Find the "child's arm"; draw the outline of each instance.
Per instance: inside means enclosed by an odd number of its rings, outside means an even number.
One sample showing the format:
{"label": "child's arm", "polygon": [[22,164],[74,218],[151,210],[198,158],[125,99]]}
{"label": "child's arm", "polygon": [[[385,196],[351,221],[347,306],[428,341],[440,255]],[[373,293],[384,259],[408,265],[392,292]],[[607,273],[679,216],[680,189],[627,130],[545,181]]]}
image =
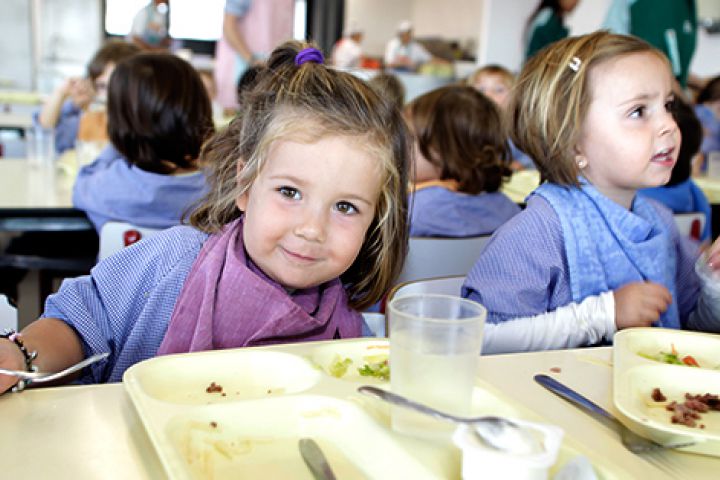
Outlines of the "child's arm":
{"label": "child's arm", "polygon": [[57,125],[64,104],[66,99],[70,98],[74,106],[79,109],[85,108],[91,101],[93,97],[93,90],[89,80],[72,78],[65,81],[62,86],[55,90],[51,97],[45,102],[38,118],[40,125],[45,128],[52,129]]}
{"label": "child's arm", "polygon": [[[31,324],[22,331],[22,341],[29,352],[37,351],[37,357],[33,363],[39,371],[50,372],[59,371],[83,359],[84,355],[80,339],[73,329],[61,320],[49,318],[42,318]],[[0,367],[17,370],[25,370],[24,357],[17,345],[7,339],[0,339]],[[0,375],[0,393],[5,391],[16,384],[18,379],[10,376]]]}
{"label": "child's arm", "polygon": [[659,319],[661,313],[667,309],[672,300],[670,293],[664,286],[647,282],[633,282],[613,291],[603,293],[597,296],[589,296],[579,303],[574,303],[558,308],[554,311],[530,317],[517,318],[498,323],[487,323],[485,327],[483,353],[504,353],[581,347],[598,343],[604,340],[611,340],[616,331],[627,327],[649,326]]}

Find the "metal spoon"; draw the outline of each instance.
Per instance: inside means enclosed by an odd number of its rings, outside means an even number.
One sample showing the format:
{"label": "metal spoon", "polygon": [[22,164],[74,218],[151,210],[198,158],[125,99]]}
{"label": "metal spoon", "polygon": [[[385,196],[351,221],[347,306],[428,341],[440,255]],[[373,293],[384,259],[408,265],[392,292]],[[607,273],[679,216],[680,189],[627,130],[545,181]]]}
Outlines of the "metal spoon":
{"label": "metal spoon", "polygon": [[484,416],[471,418],[461,417],[440,411],[397,394],[372,386],[365,385],[357,388],[360,393],[372,395],[390,403],[417,411],[424,414],[443,420],[459,423],[469,424],[473,426],[473,431],[484,444],[497,450],[510,452],[518,454],[532,453],[542,451],[542,447],[537,437],[529,430],[505,418],[497,416]]}

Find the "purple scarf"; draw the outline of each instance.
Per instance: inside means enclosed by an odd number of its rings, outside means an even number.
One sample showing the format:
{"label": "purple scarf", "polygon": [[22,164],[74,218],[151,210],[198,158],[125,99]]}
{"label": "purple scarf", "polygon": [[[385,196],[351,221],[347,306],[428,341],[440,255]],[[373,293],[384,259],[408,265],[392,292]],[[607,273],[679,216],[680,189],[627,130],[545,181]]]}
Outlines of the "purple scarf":
{"label": "purple scarf", "polygon": [[361,315],[348,306],[346,293],[339,279],[334,279],[317,287],[300,290],[288,294],[283,287],[269,278],[247,258],[242,239],[243,220],[239,219],[224,227],[220,233],[213,235],[206,241],[189,273],[175,307],[166,333],[157,355],[278,343],[357,337],[361,335]]}

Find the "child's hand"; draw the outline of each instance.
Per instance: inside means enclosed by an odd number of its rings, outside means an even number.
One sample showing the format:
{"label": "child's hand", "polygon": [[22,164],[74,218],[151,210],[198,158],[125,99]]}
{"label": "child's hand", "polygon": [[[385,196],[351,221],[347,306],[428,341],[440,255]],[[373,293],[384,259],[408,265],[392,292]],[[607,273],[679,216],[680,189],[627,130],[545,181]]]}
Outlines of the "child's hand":
{"label": "child's hand", "polygon": [[672,297],[668,289],[660,284],[649,282],[635,282],[623,286],[614,291],[615,307],[615,321],[618,330],[630,327],[646,327],[657,321],[662,313],[666,311],[672,301]]}
{"label": "child's hand", "polygon": [[93,99],[95,94],[94,89],[90,80],[74,78],[69,80],[67,86],[67,93],[71,100],[78,108],[82,109],[89,105]]}
{"label": "child's hand", "polygon": [[[3,368],[15,370],[24,370],[25,368],[24,358],[18,347],[12,342],[6,339],[0,339],[0,368]],[[0,374],[0,393],[4,392],[16,384],[18,380],[18,377],[9,376]]]}
{"label": "child's hand", "polygon": [[714,242],[704,253],[706,256],[706,260],[708,265],[712,271],[716,271],[720,270],[720,236]]}

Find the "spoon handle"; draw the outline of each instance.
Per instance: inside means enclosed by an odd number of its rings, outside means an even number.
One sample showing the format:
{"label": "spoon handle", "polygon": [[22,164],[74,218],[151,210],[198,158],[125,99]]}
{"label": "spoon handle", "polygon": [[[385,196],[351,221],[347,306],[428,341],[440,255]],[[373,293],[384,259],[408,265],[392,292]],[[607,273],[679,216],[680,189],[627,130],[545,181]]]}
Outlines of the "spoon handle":
{"label": "spoon handle", "polygon": [[465,420],[447,413],[436,410],[426,405],[418,403],[402,396],[393,393],[389,391],[372,386],[365,385],[359,387],[358,390],[361,393],[373,395],[393,404],[415,410],[433,417],[454,422],[461,422]]}
{"label": "spoon handle", "polygon": [[535,381],[547,389],[567,400],[591,411],[613,422],[620,423],[612,414],[576,391],[559,382],[552,377],[544,374],[538,374],[533,377]]}

